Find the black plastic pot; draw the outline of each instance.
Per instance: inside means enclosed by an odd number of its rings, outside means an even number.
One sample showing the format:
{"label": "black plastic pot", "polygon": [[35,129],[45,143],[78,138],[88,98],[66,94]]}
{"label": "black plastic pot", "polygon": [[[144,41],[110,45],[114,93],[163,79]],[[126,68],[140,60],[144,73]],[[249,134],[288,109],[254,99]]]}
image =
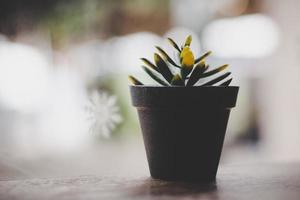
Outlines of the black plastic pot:
{"label": "black plastic pot", "polygon": [[228,120],[231,108],[235,106],[239,87],[162,87],[140,86],[131,86],[130,88],[133,105],[137,108],[141,127],[150,171],[152,177],[157,179],[179,181],[189,181],[210,182],[215,180]]}

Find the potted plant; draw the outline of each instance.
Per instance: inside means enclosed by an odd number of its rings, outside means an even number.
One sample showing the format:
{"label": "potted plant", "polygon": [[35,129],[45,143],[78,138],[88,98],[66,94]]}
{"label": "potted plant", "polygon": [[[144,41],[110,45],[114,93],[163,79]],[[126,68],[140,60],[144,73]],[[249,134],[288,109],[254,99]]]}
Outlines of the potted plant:
{"label": "potted plant", "polygon": [[168,38],[169,42],[176,49],[178,56],[178,61],[173,60],[162,48],[156,47],[159,53],[154,53],[154,63],[145,58],[141,58],[145,65],[142,67],[146,73],[162,86],[147,86],[133,76],[128,77],[133,84],[130,89],[133,106],[137,108],[145,146],[151,176],[162,180],[210,182],[215,180],[228,120],[231,108],[235,106],[239,87],[233,86],[229,86],[233,78],[228,78],[231,73],[227,72],[208,81],[199,85],[199,80],[216,74],[226,69],[229,65],[223,65],[211,70],[205,61],[206,57],[210,55],[210,51],[195,59],[190,47],[193,38],[189,35],[182,46],[180,47],[170,38]]}

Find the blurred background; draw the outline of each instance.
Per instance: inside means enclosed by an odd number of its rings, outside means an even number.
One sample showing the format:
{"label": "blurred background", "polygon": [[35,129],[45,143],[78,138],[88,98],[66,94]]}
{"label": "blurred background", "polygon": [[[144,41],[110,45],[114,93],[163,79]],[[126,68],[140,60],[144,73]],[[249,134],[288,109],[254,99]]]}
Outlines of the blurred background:
{"label": "blurred background", "polygon": [[170,37],[181,43],[189,33],[193,36],[192,50],[198,55],[210,50],[214,53],[207,59],[213,67],[229,62],[233,76],[232,85],[241,86],[236,108],[232,109],[221,164],[234,163],[285,161],[300,161],[300,27],[298,26],[300,2],[295,0],[278,1],[274,0],[184,0],[43,0],[2,0],[0,4],[0,177],[27,177],[68,176],[82,174],[148,174],[146,158],[136,112],[130,104],[127,74],[133,74],[144,82],[153,84],[142,71],[140,57],[152,58],[155,45],[160,45],[169,52],[173,49],[166,43],[166,37]]}

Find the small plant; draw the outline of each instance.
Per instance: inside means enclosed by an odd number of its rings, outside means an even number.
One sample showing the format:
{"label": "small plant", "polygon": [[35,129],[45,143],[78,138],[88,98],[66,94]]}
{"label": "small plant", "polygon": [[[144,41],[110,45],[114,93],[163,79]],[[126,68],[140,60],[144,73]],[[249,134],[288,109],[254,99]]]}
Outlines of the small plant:
{"label": "small plant", "polygon": [[[201,85],[197,85],[198,81],[203,78],[206,78],[224,70],[229,66],[226,64],[211,70],[209,70],[209,65],[205,63],[205,59],[211,54],[211,50],[201,56],[195,59],[194,55],[190,48],[192,40],[191,34],[186,39],[184,44],[180,48],[173,39],[169,38],[167,39],[177,52],[178,58],[176,63],[163,49],[157,46],[156,47],[159,53],[154,53],[154,63],[145,58],[141,58],[141,59],[145,65],[141,68],[154,80],[158,83],[163,86],[188,86],[186,87],[195,86],[211,86],[216,84],[220,82],[229,76],[232,72],[227,72]],[[130,75],[129,80],[135,85],[144,85],[141,81]],[[229,86],[232,80],[232,77],[226,81],[218,85],[220,86]],[[173,72],[178,71],[175,73]]]}
{"label": "small plant", "polygon": [[128,76],[133,85],[129,86],[132,100],[132,105],[137,108],[139,120],[145,146],[150,173],[153,178],[171,181],[186,181],[206,183],[214,183],[215,181],[227,125],[231,110],[236,104],[239,87],[235,86],[229,86],[232,80],[230,77],[231,72],[218,73],[224,71],[229,65],[223,65],[210,70],[205,60],[212,53],[209,51],[196,59],[190,48],[192,37],[188,36],[180,48],[170,37],[168,40],[175,49],[175,59],[171,58],[162,48],[156,47],[158,53],[154,53],[154,63],[145,58],[141,58],[145,65],[141,67],[148,75],[162,86],[149,86],[145,85],[133,76]]}

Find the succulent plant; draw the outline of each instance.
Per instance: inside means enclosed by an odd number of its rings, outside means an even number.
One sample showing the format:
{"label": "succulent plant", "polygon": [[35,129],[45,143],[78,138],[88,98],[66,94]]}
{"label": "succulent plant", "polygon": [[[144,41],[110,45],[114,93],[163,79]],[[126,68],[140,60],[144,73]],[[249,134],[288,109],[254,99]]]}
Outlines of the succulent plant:
{"label": "succulent plant", "polygon": [[[190,34],[186,39],[183,45],[180,48],[177,44],[173,39],[169,38],[167,39],[177,52],[179,63],[174,60],[160,47],[156,46],[158,53],[154,53],[154,63],[145,58],[141,58],[144,64],[142,68],[150,77],[158,83],[163,86],[185,86],[189,87],[194,86],[211,86],[221,82],[227,78],[232,72],[227,72],[207,82],[200,85],[197,84],[200,79],[209,77],[218,73],[226,69],[229,66],[226,64],[218,67],[211,70],[208,64],[206,64],[205,59],[212,53],[209,51],[197,58],[195,58],[193,53],[190,48],[192,40],[192,36]],[[129,80],[135,85],[144,85],[141,81],[130,75]],[[229,86],[233,78],[231,78],[218,85],[221,86]],[[177,70],[177,73],[172,72]],[[172,66],[174,69],[171,70]]]}

